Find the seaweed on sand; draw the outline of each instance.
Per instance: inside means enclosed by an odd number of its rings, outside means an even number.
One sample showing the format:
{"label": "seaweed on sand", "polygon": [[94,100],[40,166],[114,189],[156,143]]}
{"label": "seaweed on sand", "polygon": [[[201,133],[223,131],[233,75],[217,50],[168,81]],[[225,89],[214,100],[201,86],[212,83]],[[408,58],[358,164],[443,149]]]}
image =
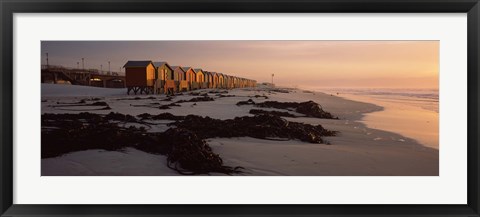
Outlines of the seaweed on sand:
{"label": "seaweed on sand", "polygon": [[240,101],[236,104],[237,106],[246,105],[253,105],[257,104],[251,99],[249,99],[245,101]]}
{"label": "seaweed on sand", "polygon": [[295,115],[288,112],[272,111],[268,111],[257,109],[252,109],[248,112],[251,114],[258,115],[263,115],[267,114],[272,115],[284,117],[296,117]]}
{"label": "seaweed on sand", "polygon": [[181,174],[189,175],[198,174],[207,174],[213,172],[228,174],[237,173],[241,173],[242,167],[232,167],[223,165],[223,160],[218,154],[214,153],[209,145],[195,133],[186,129],[180,128],[172,128],[159,135],[161,143],[165,145],[166,148],[167,162],[168,167],[175,170]]}
{"label": "seaweed on sand", "polygon": [[162,109],[169,109],[174,106],[179,107],[181,106],[175,103],[169,103],[171,104],[163,105],[162,105],[157,108]]}
{"label": "seaweed on sand", "polygon": [[175,103],[193,102],[202,102],[209,101],[213,101],[215,100],[211,97],[207,96],[203,96],[201,97],[196,97],[189,100],[180,100]]}
{"label": "seaweed on sand", "polygon": [[152,103],[148,104],[130,104],[130,106],[135,107],[142,107],[153,108],[157,108],[162,110],[171,109],[171,107],[175,106],[179,107],[180,105],[175,103],[165,104],[166,105],[161,105],[158,103]]}
{"label": "seaweed on sand", "polygon": [[63,103],[57,102],[57,105],[52,105],[49,107],[56,107],[54,108],[61,107],[71,107],[88,106],[109,106],[106,102],[100,101],[92,103],[86,104],[87,103],[83,100],[82,100],[77,103]]}
{"label": "seaweed on sand", "polygon": [[269,91],[273,92],[286,93],[290,93],[291,91],[287,89],[275,88],[271,88],[273,89],[269,89]]}
{"label": "seaweed on sand", "polygon": [[184,116],[177,116],[170,113],[162,113],[157,115],[153,115],[146,113],[141,114],[136,116],[140,118],[143,120],[183,120],[184,118]]}
{"label": "seaweed on sand", "polygon": [[228,91],[226,90],[212,90],[207,93],[220,94],[228,94]]}
{"label": "seaweed on sand", "polygon": [[[110,106],[105,102],[101,101],[91,103],[87,104],[85,100],[83,99],[78,102],[74,103],[67,103],[57,102],[57,104],[55,105],[51,105],[49,106],[59,110],[76,111],[85,111],[104,110],[111,110]],[[102,106],[102,108],[84,109],[86,108],[80,109],[66,109],[66,107],[94,107],[97,106]]]}
{"label": "seaweed on sand", "polygon": [[[167,113],[156,115],[144,114],[138,115],[139,119],[133,116],[117,113],[110,113],[106,115],[102,115],[84,112],[79,114],[42,114],[42,135],[41,139],[42,151],[42,158],[56,157],[70,152],[95,149],[114,150],[121,150],[127,147],[132,147],[149,153],[167,155],[167,165],[181,174],[205,174],[216,172],[228,174],[241,173],[241,167],[235,167],[225,166],[219,155],[213,152],[210,146],[204,140],[208,138],[223,137],[241,137],[245,136],[262,139],[280,138],[295,139],[312,143],[324,143],[323,136],[334,136],[336,132],[325,129],[320,125],[315,126],[308,124],[290,122],[276,115],[263,114],[252,117],[245,116],[227,120],[221,120],[193,115],[184,116],[177,116]],[[164,119],[176,120],[169,125],[176,127],[163,132],[149,132],[143,127],[132,126],[124,127],[115,122],[146,124],[145,120],[159,120]]]}
{"label": "seaweed on sand", "polygon": [[285,102],[271,101],[267,101],[259,103],[256,103],[250,99],[246,101],[241,101],[236,104],[237,106],[246,105],[253,105],[257,107],[270,108],[293,110],[296,112],[303,114],[309,117],[313,117],[327,119],[338,119],[338,117],[334,117],[331,113],[324,111],[322,107],[318,104],[312,101],[300,102],[301,103],[295,102]]}
{"label": "seaweed on sand", "polygon": [[313,125],[287,121],[279,116],[268,114],[263,114],[252,117],[246,116],[225,120],[213,119],[209,117],[204,117],[193,115],[186,116],[184,120],[173,123],[177,128],[183,128],[194,132],[204,139],[208,138],[223,137],[244,137],[246,136],[261,139],[266,139],[274,137],[292,139],[298,139],[305,142],[314,143],[324,143],[323,136],[332,136],[336,135],[336,131],[331,131],[324,128],[320,125]]}
{"label": "seaweed on sand", "polygon": [[101,149],[113,151],[121,150],[127,147],[132,147],[149,153],[167,155],[167,165],[181,174],[204,174],[212,172],[216,172],[228,174],[240,173],[241,167],[231,167],[223,165],[223,162],[219,155],[214,153],[205,141],[199,138],[196,134],[185,129],[170,129],[165,132],[159,133],[149,133],[144,128],[131,126],[127,128],[120,127],[119,125],[111,122],[111,120],[131,120],[136,122],[136,117],[114,113],[105,116],[87,113],[79,114],[66,114],[68,115],[46,114],[42,115],[42,151],[41,156],[44,158],[56,157],[70,152],[94,149]]}
{"label": "seaweed on sand", "polygon": [[128,98],[130,97],[124,98],[123,98],[116,99],[120,101],[121,100],[149,100],[147,99],[151,100],[155,100],[156,98],[157,97],[150,96],[148,97],[143,97],[145,98],[140,97]]}
{"label": "seaweed on sand", "polygon": [[216,94],[216,96],[220,97],[218,98],[229,97],[236,97],[236,95],[226,94],[228,95],[222,94]]}

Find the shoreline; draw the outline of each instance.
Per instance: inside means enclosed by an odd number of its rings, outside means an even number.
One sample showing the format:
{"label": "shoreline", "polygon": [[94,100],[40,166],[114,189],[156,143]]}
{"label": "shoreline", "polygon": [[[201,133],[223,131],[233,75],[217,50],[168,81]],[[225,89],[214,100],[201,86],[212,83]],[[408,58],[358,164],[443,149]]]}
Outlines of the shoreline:
{"label": "shoreline", "polygon": [[430,148],[439,149],[439,113],[419,107],[405,104],[390,102],[374,98],[373,96],[347,93],[340,92],[337,96],[344,99],[371,103],[383,108],[382,110],[366,113],[364,115],[359,121],[363,123],[370,128],[382,130],[400,134],[404,136],[415,140],[422,145]]}

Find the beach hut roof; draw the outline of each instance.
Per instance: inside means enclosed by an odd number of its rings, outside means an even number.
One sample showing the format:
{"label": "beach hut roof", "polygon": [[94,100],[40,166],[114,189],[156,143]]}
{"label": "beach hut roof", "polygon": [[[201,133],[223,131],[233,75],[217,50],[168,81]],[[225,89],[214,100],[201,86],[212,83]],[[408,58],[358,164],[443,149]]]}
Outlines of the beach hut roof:
{"label": "beach hut roof", "polygon": [[173,69],[167,62],[161,61],[159,62],[153,62],[153,65],[158,68],[159,67],[163,66],[164,65],[165,65],[171,69],[173,70]]}
{"label": "beach hut roof", "polygon": [[193,70],[197,73],[200,71],[205,72],[200,68],[196,68]]}
{"label": "beach hut roof", "polygon": [[184,67],[178,66],[172,66],[172,69],[175,70],[177,68],[181,69],[181,72],[182,70],[185,74],[186,71],[182,68]]}
{"label": "beach hut roof", "polygon": [[[190,67],[181,67],[185,72],[189,70],[190,69],[194,70],[193,69]],[[194,72],[195,72],[196,71],[194,71]]]}
{"label": "beach hut roof", "polygon": [[127,61],[127,63],[123,66],[124,68],[127,67],[146,67],[150,64],[153,64],[152,61],[148,60],[143,60],[141,61]]}

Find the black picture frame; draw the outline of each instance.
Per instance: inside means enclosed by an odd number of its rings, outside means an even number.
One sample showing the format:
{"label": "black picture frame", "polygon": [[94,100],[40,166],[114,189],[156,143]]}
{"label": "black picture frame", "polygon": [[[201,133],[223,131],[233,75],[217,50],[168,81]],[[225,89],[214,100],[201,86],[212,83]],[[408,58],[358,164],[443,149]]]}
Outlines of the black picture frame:
{"label": "black picture frame", "polygon": [[[100,0],[73,1],[59,0],[0,0],[1,16],[1,44],[2,50],[0,64],[2,70],[0,75],[1,93],[0,136],[1,140],[0,161],[1,190],[0,195],[0,216],[272,216],[276,215],[289,216],[466,216],[479,216],[479,155],[479,88],[480,36],[479,21],[480,7],[479,0],[335,0],[249,0],[245,1],[235,0],[226,1],[214,0]],[[307,205],[17,205],[12,203],[13,195],[13,118],[13,13],[94,13],[132,13],[136,12],[149,13],[201,13],[205,12],[214,13],[279,13],[326,13],[367,13],[468,13],[468,161],[468,204],[464,205]]]}

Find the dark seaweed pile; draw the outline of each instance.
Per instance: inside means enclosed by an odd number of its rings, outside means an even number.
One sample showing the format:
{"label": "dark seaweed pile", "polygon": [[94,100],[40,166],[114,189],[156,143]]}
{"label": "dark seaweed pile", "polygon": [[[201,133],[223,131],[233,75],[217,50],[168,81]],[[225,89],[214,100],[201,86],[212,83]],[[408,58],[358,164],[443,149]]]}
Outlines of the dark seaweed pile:
{"label": "dark seaweed pile", "polygon": [[[204,174],[215,172],[230,174],[241,172],[241,168],[225,166],[219,155],[213,152],[210,146],[204,140],[208,138],[223,137],[241,137],[245,136],[262,139],[281,138],[299,140],[312,143],[324,143],[323,136],[334,136],[335,132],[324,129],[321,125],[314,126],[309,124],[290,122],[276,115],[268,114],[262,114],[251,117],[246,116],[227,120],[221,120],[192,115],[184,116],[176,116],[169,113],[164,113],[156,115],[142,114],[137,117],[112,112],[106,115],[102,115],[84,112],[79,114],[42,114],[42,158],[56,157],[70,152],[93,149],[116,150],[121,150],[127,147],[132,147],[149,153],[167,155],[167,165],[181,174]],[[169,124],[176,127],[160,133],[147,132],[145,127],[137,127],[133,126],[123,127],[121,123],[136,123],[146,126],[155,125],[149,120],[172,120],[176,122]]]}
{"label": "dark seaweed pile", "polygon": [[271,115],[285,117],[296,117],[296,116],[288,112],[272,111],[268,111],[257,109],[252,109],[248,112],[251,114],[258,115],[267,115],[265,114]]}
{"label": "dark seaweed pile", "polygon": [[338,119],[338,117],[334,117],[331,113],[324,111],[320,105],[312,101],[303,102],[297,103],[299,102],[285,102],[271,101],[267,101],[259,103],[256,103],[250,99],[246,101],[241,101],[237,103],[238,106],[245,105],[253,105],[257,107],[272,108],[280,109],[293,110],[296,112],[306,115],[307,117],[311,117],[327,119]]}
{"label": "dark seaweed pile", "polygon": [[156,115],[152,115],[148,113],[144,113],[137,116],[144,120],[184,120],[184,116],[177,116],[170,113],[163,113]]}
{"label": "dark seaweed pile", "polygon": [[201,97],[197,97],[187,100],[180,100],[175,103],[193,102],[200,102],[209,101],[213,101],[215,100],[211,97],[207,96],[203,96]]}
{"label": "dark seaweed pile", "polygon": [[[77,102],[70,103],[69,101],[68,103],[62,102],[57,102],[56,105],[50,105],[50,107],[53,107],[61,110],[80,111],[84,111],[103,110],[111,110],[110,106],[105,102],[101,101],[97,101],[101,99],[95,98],[92,99],[83,99]],[[102,108],[84,109],[79,108],[81,107],[94,107],[97,106]],[[77,109],[64,109],[68,107],[74,107]],[[90,101],[95,101],[97,102],[90,103],[86,103],[87,100]]]}
{"label": "dark seaweed pile", "polygon": [[47,158],[60,156],[64,154],[76,151],[96,149],[102,149],[112,151],[121,150],[127,147],[132,147],[149,153],[167,155],[167,165],[181,174],[204,174],[212,172],[216,172],[228,174],[239,173],[241,168],[225,166],[218,154],[215,154],[205,141],[197,136],[197,134],[186,129],[179,128],[171,129],[161,133],[151,133],[146,131],[144,127],[136,127],[132,126],[124,128],[114,122],[119,121],[125,123],[141,123],[143,122],[130,115],[125,115],[117,113],[111,113],[107,115],[100,115],[89,113],[82,113],[78,114],[46,114],[42,115],[42,134],[41,138],[42,150],[41,158]]}
{"label": "dark seaweed pile", "polygon": [[[166,148],[166,152],[158,154],[163,154],[167,155],[167,163],[168,167],[175,170],[181,174],[193,175],[194,174],[207,174],[213,172],[228,174],[237,173],[241,173],[242,167],[231,167],[223,165],[223,161],[219,155],[214,153],[209,145],[195,133],[186,129],[180,128],[172,128],[163,133],[159,134],[160,142]],[[152,148],[159,147],[157,146],[151,147]]]}
{"label": "dark seaweed pile", "polygon": [[241,117],[237,117],[233,119],[223,120],[215,119],[208,117],[204,117],[193,115],[186,116],[184,120],[171,124],[181,128],[187,129],[196,133],[202,138],[229,137],[245,137],[245,136],[262,139],[275,138],[298,139],[305,142],[314,143],[324,143],[322,136],[334,136],[335,132],[324,129],[321,125],[312,126],[312,125],[288,121],[278,116],[267,114],[262,114],[251,117],[247,116]]}

